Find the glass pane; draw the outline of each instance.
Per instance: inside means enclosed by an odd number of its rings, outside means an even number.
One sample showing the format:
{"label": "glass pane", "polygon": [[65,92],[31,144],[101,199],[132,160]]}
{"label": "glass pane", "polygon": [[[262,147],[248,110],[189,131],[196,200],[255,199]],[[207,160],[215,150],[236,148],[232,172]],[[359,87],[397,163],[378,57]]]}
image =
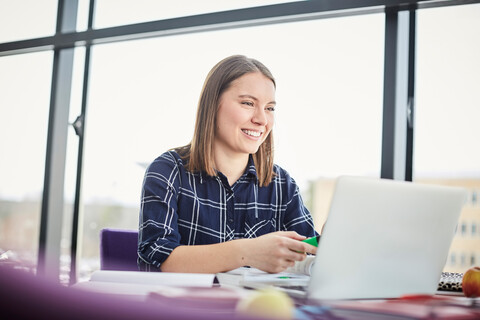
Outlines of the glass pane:
{"label": "glass pane", "polygon": [[44,0],[40,1],[34,0],[0,0],[0,43],[40,37],[50,36],[54,34],[56,26],[57,4],[58,0]]}
{"label": "glass pane", "polygon": [[96,3],[95,23],[94,24],[95,28],[102,28],[120,25],[137,23],[200,14],[230,10],[290,2],[295,2],[301,0],[231,0],[227,1],[211,0],[202,0],[204,1],[190,0],[162,1],[151,0],[97,0]]}
{"label": "glass pane", "polygon": [[[276,162],[290,172],[300,185],[305,198],[309,198],[309,193],[318,192],[320,196],[310,199],[308,205],[315,217],[318,231],[323,223],[334,179],[339,174],[379,176],[380,170],[384,28],[384,14],[379,14],[202,33],[96,46],[93,50],[86,142],[83,195],[84,205],[83,258],[98,264],[99,232],[101,228],[110,227],[137,229],[141,186],[146,165],[168,149],[188,143],[192,137],[197,100],[205,77],[214,64],[225,57],[234,54],[244,54],[262,61],[270,68],[277,80],[277,105],[275,130],[276,150]],[[201,48],[201,54],[191,48]]]}
{"label": "glass pane", "polygon": [[480,238],[476,229],[480,222],[480,206],[478,200],[480,188],[480,150],[477,146],[480,133],[478,122],[480,118],[480,59],[480,4],[422,10],[418,12],[418,33],[416,107],[414,170],[415,180],[419,182],[461,186],[469,189],[470,197],[462,212],[445,270],[453,272],[463,272],[470,266],[478,263],[480,256]]}
{"label": "glass pane", "polygon": [[0,87],[2,91],[0,98],[0,255],[0,263],[7,261],[21,262],[32,268],[36,267],[37,258],[40,217],[43,186],[49,105],[53,55],[51,51],[0,58]]}
{"label": "glass pane", "polygon": [[78,0],[78,4],[77,25],[77,31],[83,31],[87,30],[88,26],[88,24],[89,4],[90,0]]}

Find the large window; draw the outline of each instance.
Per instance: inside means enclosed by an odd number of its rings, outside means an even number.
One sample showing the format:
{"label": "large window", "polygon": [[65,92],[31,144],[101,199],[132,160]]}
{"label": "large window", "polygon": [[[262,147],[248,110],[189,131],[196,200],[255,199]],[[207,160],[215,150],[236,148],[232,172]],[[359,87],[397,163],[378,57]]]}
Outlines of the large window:
{"label": "large window", "polygon": [[[378,14],[203,33],[96,46],[92,50],[92,65],[85,154],[85,174],[83,191],[85,208],[83,253],[84,261],[98,261],[98,236],[100,229],[107,226],[137,229],[138,225],[139,199],[145,166],[169,148],[187,144],[192,137],[197,102],[203,81],[211,67],[224,57],[234,54],[243,54],[260,60],[270,68],[277,80],[277,95],[276,122],[274,130],[276,162],[288,170],[299,183],[305,198],[309,198],[310,185],[329,184],[340,173],[379,176],[380,168],[382,104],[384,14]],[[321,207],[310,199],[309,206],[312,211]],[[316,213],[323,220],[325,215],[324,211]]]}
{"label": "large window", "polygon": [[480,116],[480,62],[479,58],[480,54],[480,4],[422,10],[418,12],[418,34],[416,108],[414,165],[415,181],[460,186],[469,189],[469,198],[461,214],[455,238],[451,248],[449,263],[445,266],[447,271],[463,272],[476,261],[475,257],[480,256],[480,237],[476,236],[472,232],[480,222],[480,209],[476,200],[476,192],[480,187],[480,149],[478,145],[480,130],[478,123]]}
{"label": "large window", "polygon": [[[39,233],[53,64],[53,53],[49,51],[30,53],[50,41],[68,46],[71,39],[86,37],[75,50],[72,92],[60,90],[62,95],[71,94],[70,115],[68,120],[71,124],[81,112],[85,51],[84,45],[92,40],[86,121],[79,234],[80,271],[82,276],[99,267],[99,231],[105,227],[137,229],[141,186],[146,166],[164,151],[188,143],[192,136],[197,101],[204,80],[211,67],[221,59],[232,54],[243,54],[265,62],[277,80],[275,139],[275,162],[290,172],[299,185],[319,231],[326,219],[335,178],[340,175],[380,176],[382,152],[382,116],[384,85],[385,14],[381,13],[342,16],[346,11],[338,10],[328,17],[302,21],[293,19],[308,19],[303,9],[321,10],[310,2],[281,0],[241,1],[177,1],[174,6],[158,1],[96,0],[92,32],[79,32],[73,37],[54,37],[57,9],[57,0],[0,0],[0,41],[2,54],[27,44],[32,46],[11,56],[0,57],[0,235],[0,258],[7,254],[35,267]],[[461,215],[446,270],[462,272],[470,265],[480,262],[479,210],[480,170],[480,153],[477,148],[480,95],[480,4],[417,9],[417,34],[413,176],[416,182],[464,186],[469,189],[470,196]],[[228,18],[231,14],[217,12],[285,2],[295,2],[278,7],[298,10],[298,15],[279,17],[278,23],[203,32],[193,26],[197,18],[187,16],[212,13],[204,16],[206,23],[212,16]],[[78,139],[70,126],[68,134],[64,198],[62,249],[62,271],[68,271],[73,205],[76,184]],[[151,37],[151,33],[138,35],[139,40],[117,42],[125,32],[140,32],[140,26],[123,27],[123,25],[182,17],[186,34],[171,36]],[[77,31],[86,31],[90,0],[78,0]],[[369,5],[366,0],[350,6]],[[4,42],[32,39],[13,44]],[[245,10],[254,17],[255,10]]]}
{"label": "large window", "polygon": [[0,43],[20,40],[40,37],[51,36],[55,33],[55,29],[57,10],[57,0],[44,0],[40,1],[34,0],[0,0]]}
{"label": "large window", "polygon": [[286,2],[293,2],[301,0],[231,0],[227,1],[209,0],[197,1],[199,0],[179,0],[173,1],[139,0],[134,1],[124,0],[96,0],[96,7],[95,28],[102,28],[121,25],[165,19],[216,12],[230,10],[276,4]]}
{"label": "large window", "polygon": [[37,258],[41,204],[43,187],[49,104],[53,56],[51,51],[14,56],[0,58],[0,87],[2,91],[0,95],[0,252],[2,258],[23,263],[30,268],[34,268]]}

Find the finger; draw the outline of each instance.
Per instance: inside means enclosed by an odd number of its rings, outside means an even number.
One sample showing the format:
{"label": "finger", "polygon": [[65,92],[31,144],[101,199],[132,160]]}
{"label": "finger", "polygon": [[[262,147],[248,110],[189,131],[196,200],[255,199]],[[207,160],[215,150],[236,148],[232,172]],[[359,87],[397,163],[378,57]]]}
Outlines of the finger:
{"label": "finger", "polygon": [[286,260],[297,261],[302,261],[305,259],[306,255],[304,252],[297,250],[290,250],[292,249],[285,251],[282,255],[282,259]]}
{"label": "finger", "polygon": [[284,260],[284,261],[281,266],[282,270],[280,271],[286,271],[284,270],[290,267],[294,267],[295,265],[295,260]]}
{"label": "finger", "polygon": [[296,266],[295,265],[295,261],[288,261],[287,264],[287,268],[292,267]]}
{"label": "finger", "polygon": [[283,233],[282,231],[282,236],[283,236],[296,240],[303,240],[307,238],[306,236],[301,235],[294,231],[284,231]]}
{"label": "finger", "polygon": [[306,253],[312,254],[316,254],[317,248],[318,247],[308,244],[307,245],[307,250],[303,251]]}
{"label": "finger", "polygon": [[316,254],[317,247],[314,246],[304,242],[298,241],[294,241],[296,242],[292,244],[290,248],[290,250],[303,253]]}
{"label": "finger", "polygon": [[301,261],[305,260],[306,256],[306,254],[297,252],[291,251],[291,255],[289,255],[288,260],[290,260],[294,262],[297,261]]}

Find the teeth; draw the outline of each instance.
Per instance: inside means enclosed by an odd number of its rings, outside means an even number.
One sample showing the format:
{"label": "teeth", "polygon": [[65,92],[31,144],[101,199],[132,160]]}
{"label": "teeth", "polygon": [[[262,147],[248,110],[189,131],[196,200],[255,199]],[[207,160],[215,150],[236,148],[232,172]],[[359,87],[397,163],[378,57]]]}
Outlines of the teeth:
{"label": "teeth", "polygon": [[251,136],[255,137],[259,137],[261,134],[261,132],[259,132],[248,130],[241,130],[245,133]]}

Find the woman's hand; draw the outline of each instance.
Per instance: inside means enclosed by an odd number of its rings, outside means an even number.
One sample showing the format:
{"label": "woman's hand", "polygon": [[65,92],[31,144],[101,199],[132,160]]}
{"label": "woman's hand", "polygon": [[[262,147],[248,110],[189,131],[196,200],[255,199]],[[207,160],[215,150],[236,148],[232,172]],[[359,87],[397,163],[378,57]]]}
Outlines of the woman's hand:
{"label": "woman's hand", "polygon": [[306,257],[306,253],[316,254],[316,247],[301,241],[307,238],[293,231],[280,231],[271,233],[253,239],[249,239],[245,243],[245,256],[241,258],[245,260],[245,264],[267,272],[274,273],[281,272],[295,264],[295,261],[303,261]]}
{"label": "woman's hand", "polygon": [[182,272],[213,273],[224,272],[235,269],[242,266],[250,266],[267,272],[274,273],[280,272],[294,265],[296,261],[303,261],[306,257],[306,253],[316,254],[316,247],[301,241],[307,238],[293,231],[282,231],[268,234],[256,238],[244,239],[239,239],[220,243],[205,245],[182,245],[175,248],[161,266],[161,270],[165,272]]}

